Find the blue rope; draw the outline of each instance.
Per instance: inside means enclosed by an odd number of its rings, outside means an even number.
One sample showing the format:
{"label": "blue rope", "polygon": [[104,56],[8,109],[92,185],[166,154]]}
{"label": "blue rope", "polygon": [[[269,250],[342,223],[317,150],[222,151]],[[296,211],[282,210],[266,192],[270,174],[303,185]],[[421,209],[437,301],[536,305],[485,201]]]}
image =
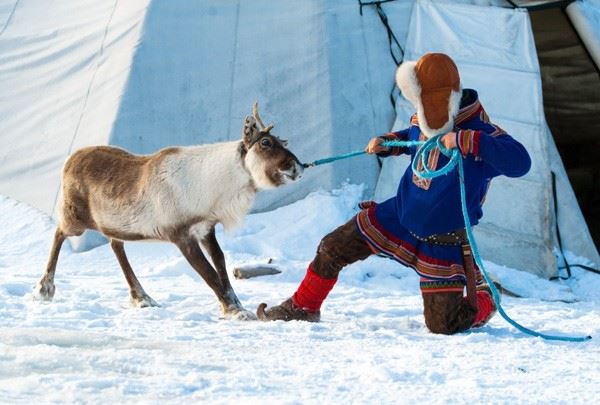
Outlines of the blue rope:
{"label": "blue rope", "polygon": [[364,151],[355,151],[348,153],[344,154],[326,158],[315,160],[314,162],[306,164],[306,163],[302,165],[305,167],[311,167],[316,166],[327,163],[356,156],[361,155],[367,153]]}
{"label": "blue rope", "polygon": [[[417,151],[411,166],[414,173],[421,178],[429,179],[450,173],[454,168],[458,166],[462,212],[464,219],[467,236],[473,252],[474,259],[486,281],[491,291],[493,300],[500,315],[510,324],[523,333],[549,340],[576,342],[583,342],[591,339],[591,336],[560,336],[544,334],[525,327],[521,325],[508,316],[502,307],[500,301],[500,296],[493,282],[485,269],[476,244],[467,210],[463,163],[458,149],[447,150],[441,141],[442,135],[437,135],[425,141],[385,141],[380,145],[389,147],[394,146],[406,147],[422,145]],[[433,170],[428,167],[427,162],[430,152],[436,147],[449,159],[448,163],[440,169]],[[364,154],[366,151],[357,151],[341,155],[318,160],[310,164],[304,164],[305,168]],[[419,160],[422,164],[422,169],[418,168]]]}
{"label": "blue rope", "polygon": [[[366,151],[354,151],[348,153],[320,159],[314,161],[310,163],[304,163],[303,167],[307,168],[316,166],[356,156],[366,154]],[[387,147],[392,146],[405,146],[403,147],[412,146],[418,146],[424,143],[421,141],[385,141],[380,144]]]}
{"label": "blue rope", "polygon": [[591,339],[591,336],[560,336],[544,334],[525,327],[521,325],[508,316],[500,304],[499,294],[493,282],[484,267],[480,257],[478,249],[473,233],[466,207],[466,199],[464,183],[464,176],[463,163],[462,159],[457,159],[459,172],[462,211],[464,219],[467,236],[473,252],[473,256],[491,290],[494,302],[498,311],[505,320],[523,333],[549,340],[553,340],[575,342],[583,342]]}

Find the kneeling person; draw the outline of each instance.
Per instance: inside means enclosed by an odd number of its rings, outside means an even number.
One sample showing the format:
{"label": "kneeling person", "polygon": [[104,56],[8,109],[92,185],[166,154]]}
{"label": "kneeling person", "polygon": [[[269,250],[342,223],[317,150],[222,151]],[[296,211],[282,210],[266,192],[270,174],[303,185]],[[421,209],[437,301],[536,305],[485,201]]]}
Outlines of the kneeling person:
{"label": "kneeling person", "polygon": [[[336,283],[339,272],[346,266],[375,254],[384,255],[414,269],[419,274],[426,326],[434,333],[451,334],[484,325],[493,315],[496,309],[490,291],[473,259],[465,230],[460,198],[460,184],[457,171],[432,179],[422,179],[415,175],[409,166],[403,175],[396,196],[379,204],[368,202],[361,205],[362,210],[350,220],[323,238],[301,284],[292,296],[279,305],[269,308],[261,304],[256,313],[261,320],[295,320],[320,321],[320,306]],[[476,90],[461,88],[458,70],[451,58],[444,54],[429,53],[414,62],[404,62],[396,71],[396,84],[417,110],[406,129],[371,139],[366,148],[366,152],[384,157],[408,154],[413,160],[418,147],[382,147],[385,140],[422,141],[441,133],[445,148],[459,148],[463,161],[468,214],[472,224],[477,224],[482,215],[482,205],[491,180],[497,176],[519,177],[527,173],[531,164],[530,157],[523,146],[500,128],[491,123],[479,100]],[[447,164],[449,159],[436,148],[430,153],[427,165],[432,171]]]}

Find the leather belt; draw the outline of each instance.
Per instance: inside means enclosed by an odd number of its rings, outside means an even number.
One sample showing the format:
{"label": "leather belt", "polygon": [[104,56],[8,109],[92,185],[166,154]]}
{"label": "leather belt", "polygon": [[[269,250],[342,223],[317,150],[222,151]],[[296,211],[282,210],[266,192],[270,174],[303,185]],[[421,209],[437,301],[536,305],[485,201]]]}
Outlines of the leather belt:
{"label": "leather belt", "polygon": [[412,236],[419,241],[437,245],[448,246],[460,246],[468,242],[465,228],[455,231],[443,234],[436,234],[425,237],[419,236],[409,231]]}
{"label": "leather belt", "polygon": [[454,231],[444,234],[436,234],[423,238],[409,231],[413,237],[422,242],[438,245],[447,246],[461,246],[466,282],[467,297],[466,298],[470,305],[477,311],[478,307],[476,292],[476,285],[477,281],[476,274],[477,270],[475,265],[472,251],[465,229],[459,229],[461,230]]}

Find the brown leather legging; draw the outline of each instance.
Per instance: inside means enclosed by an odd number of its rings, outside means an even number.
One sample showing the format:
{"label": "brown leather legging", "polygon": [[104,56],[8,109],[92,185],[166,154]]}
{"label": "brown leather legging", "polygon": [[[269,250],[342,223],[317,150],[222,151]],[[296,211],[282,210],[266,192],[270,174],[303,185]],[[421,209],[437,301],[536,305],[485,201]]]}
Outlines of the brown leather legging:
{"label": "brown leather legging", "polygon": [[[336,278],[341,270],[346,266],[357,261],[366,259],[374,252],[363,238],[357,228],[356,219],[354,218],[325,236],[319,244],[316,255],[312,263],[314,272],[324,278]],[[462,293],[455,292],[423,293],[425,324],[431,332],[445,334],[453,334],[470,328],[475,317],[476,311],[464,298]]]}

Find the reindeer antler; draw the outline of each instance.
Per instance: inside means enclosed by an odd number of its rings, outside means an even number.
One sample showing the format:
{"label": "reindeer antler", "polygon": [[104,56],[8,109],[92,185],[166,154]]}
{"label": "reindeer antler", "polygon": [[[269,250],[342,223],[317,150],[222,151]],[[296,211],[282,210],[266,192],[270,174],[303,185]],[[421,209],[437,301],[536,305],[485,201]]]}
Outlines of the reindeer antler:
{"label": "reindeer antler", "polygon": [[253,116],[261,128],[260,131],[263,132],[268,132],[274,127],[273,123],[267,126],[266,127],[260,116],[258,112],[258,102],[255,102],[253,106]]}

